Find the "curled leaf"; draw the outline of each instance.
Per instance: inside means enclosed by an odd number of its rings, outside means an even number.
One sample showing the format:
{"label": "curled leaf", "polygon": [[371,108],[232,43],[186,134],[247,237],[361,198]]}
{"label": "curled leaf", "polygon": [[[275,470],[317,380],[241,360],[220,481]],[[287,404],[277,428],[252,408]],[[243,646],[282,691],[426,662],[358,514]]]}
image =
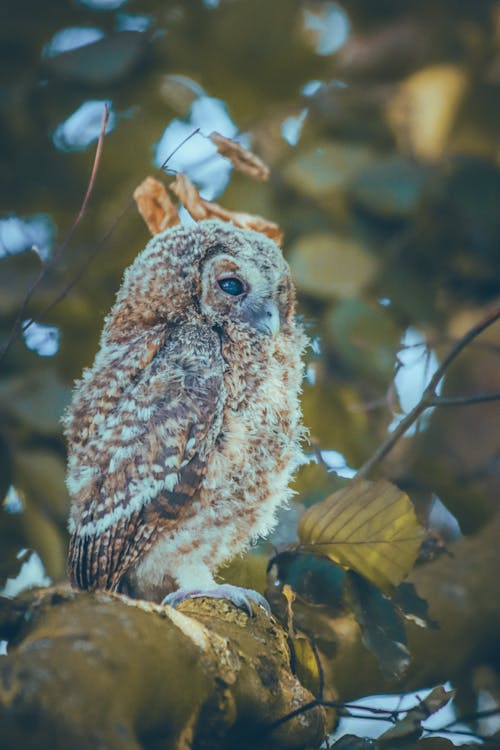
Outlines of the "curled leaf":
{"label": "curled leaf", "polygon": [[270,173],[269,167],[257,156],[237,142],[222,135],[215,131],[210,134],[209,138],[216,146],[219,153],[230,160],[235,169],[252,177],[264,181],[268,180]]}
{"label": "curled leaf", "polygon": [[133,196],[139,211],[152,235],[158,234],[160,232],[179,223],[180,221],[176,207],[170,198],[163,184],[157,180],[151,177],[147,177],[135,190]]}
{"label": "curled leaf", "polygon": [[395,725],[385,732],[378,738],[377,743],[381,748],[392,744],[399,746],[399,741],[404,738],[412,738],[419,737],[424,730],[421,723],[423,722],[443,707],[453,698],[455,691],[446,691],[443,686],[436,686],[428,695],[425,699],[420,701],[418,705],[407,713],[405,717],[398,721]]}
{"label": "curled leaf", "polygon": [[283,234],[279,226],[275,223],[261,217],[257,215],[253,215],[242,212],[231,212],[232,217],[230,220],[237,226],[259,232],[269,237],[277,244],[281,247],[283,240]]}
{"label": "curled leaf", "polygon": [[175,194],[181,203],[196,221],[208,219],[219,219],[223,221],[230,222],[239,227],[253,230],[266,235],[280,245],[282,240],[282,234],[278,225],[259,216],[240,212],[232,212],[216,203],[203,199],[196,188],[185,174],[178,173],[174,181],[169,185],[169,189]]}
{"label": "curled leaf", "polygon": [[205,200],[201,198],[197,189],[185,174],[178,173],[174,181],[168,185],[169,190],[175,194],[179,201],[186,209],[195,221],[211,218],[207,209]]}
{"label": "curled leaf", "polygon": [[315,554],[325,556],[347,569],[352,569],[384,591],[389,591],[403,580],[413,567],[424,532],[417,520],[413,506],[407,495],[389,482],[382,480],[377,482],[354,481],[346,488],[332,494],[326,500],[311,507],[301,517],[298,527],[298,534],[302,550]]}

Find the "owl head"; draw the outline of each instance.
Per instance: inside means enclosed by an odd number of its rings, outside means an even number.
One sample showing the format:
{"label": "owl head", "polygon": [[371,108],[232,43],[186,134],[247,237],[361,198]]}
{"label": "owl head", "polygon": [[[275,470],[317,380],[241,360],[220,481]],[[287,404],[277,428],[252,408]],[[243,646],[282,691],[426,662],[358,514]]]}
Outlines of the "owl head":
{"label": "owl head", "polygon": [[127,333],[161,323],[176,323],[196,318],[213,327],[242,326],[252,330],[259,336],[272,336],[292,322],[294,311],[294,291],[288,266],[278,246],[271,240],[258,232],[237,228],[230,224],[214,220],[200,222],[194,227],[178,226],[155,236],[127,270],[114,307],[108,317],[104,333],[105,338]]}

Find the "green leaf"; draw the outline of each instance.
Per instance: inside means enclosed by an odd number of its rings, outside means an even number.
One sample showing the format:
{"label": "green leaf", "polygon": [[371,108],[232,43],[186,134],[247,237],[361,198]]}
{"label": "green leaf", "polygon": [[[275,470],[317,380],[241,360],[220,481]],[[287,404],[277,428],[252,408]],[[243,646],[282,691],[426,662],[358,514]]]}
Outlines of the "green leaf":
{"label": "green leaf", "polygon": [[400,342],[402,333],[390,310],[355,298],[342,300],[333,306],[326,317],[326,334],[336,354],[356,373],[363,373],[370,377],[371,381],[375,380],[386,385],[394,375],[394,365],[397,353],[401,346]]}
{"label": "green leaf", "polygon": [[393,602],[375,586],[354,572],[348,571],[346,575],[345,586],[345,595],[346,603],[352,611],[361,630],[362,639],[364,644],[377,659],[381,670],[387,678],[401,677],[408,667],[410,662],[410,656],[407,646],[407,640],[404,624]]}
{"label": "green leaf", "polygon": [[300,193],[318,200],[334,198],[343,194],[345,190],[349,188],[357,177],[372,164],[376,163],[376,153],[372,148],[363,144],[330,140],[317,143],[307,150],[303,150],[293,159],[288,163],[284,173],[286,181]]}
{"label": "green leaf", "polygon": [[61,380],[55,369],[51,368],[12,377],[0,382],[0,408],[11,417],[24,426],[26,430],[39,433],[46,436],[61,435],[61,417],[70,397],[70,390]]}
{"label": "green leaf", "polygon": [[419,162],[413,158],[398,155],[383,158],[374,164],[369,166],[359,174],[354,183],[351,192],[356,204],[373,214],[377,214],[388,219],[402,219],[416,212],[425,193],[426,188],[434,174],[434,168],[430,165]]}
{"label": "green leaf", "polygon": [[316,232],[298,238],[289,250],[289,260],[293,275],[299,289],[312,296],[322,300],[329,300],[355,297],[372,281],[377,269],[376,259],[362,241],[341,234],[321,232]]}
{"label": "green leaf", "polygon": [[334,493],[324,501],[309,508],[299,520],[298,534],[302,550],[318,555],[325,556],[344,567],[355,571],[384,591],[390,591],[402,581],[413,567],[424,532],[417,520],[413,506],[407,495],[390,483],[384,480],[373,482],[355,480],[346,488]]}
{"label": "green leaf", "polygon": [[305,554],[292,550],[287,550],[273,557],[269,564],[269,569],[274,568],[277,581],[282,585],[287,584],[306,602],[328,606],[331,614],[338,614],[344,611],[343,594],[344,582],[346,573],[344,569],[325,558]]}
{"label": "green leaf", "polygon": [[439,629],[439,623],[430,618],[428,612],[428,604],[426,600],[418,596],[414,584],[409,582],[402,582],[396,589],[391,598],[405,618],[414,622],[421,627],[428,627],[432,629]]}
{"label": "green leaf", "polygon": [[14,485],[28,497],[32,499],[45,515],[65,526],[69,510],[69,498],[65,483],[66,468],[64,459],[54,451],[42,449],[34,449],[30,450],[19,450],[14,453],[13,460]]}

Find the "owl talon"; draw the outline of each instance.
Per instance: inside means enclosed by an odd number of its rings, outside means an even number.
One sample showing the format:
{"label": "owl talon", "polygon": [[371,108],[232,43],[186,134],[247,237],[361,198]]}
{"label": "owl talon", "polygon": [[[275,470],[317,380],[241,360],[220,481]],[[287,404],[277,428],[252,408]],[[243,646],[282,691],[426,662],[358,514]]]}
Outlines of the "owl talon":
{"label": "owl talon", "polygon": [[246,612],[251,617],[255,616],[252,607],[252,602],[263,608],[269,617],[272,613],[268,602],[261,594],[251,589],[244,588],[228,584],[222,584],[210,589],[202,591],[197,590],[179,589],[166,596],[162,603],[175,607],[187,599],[203,597],[228,600],[238,608]]}

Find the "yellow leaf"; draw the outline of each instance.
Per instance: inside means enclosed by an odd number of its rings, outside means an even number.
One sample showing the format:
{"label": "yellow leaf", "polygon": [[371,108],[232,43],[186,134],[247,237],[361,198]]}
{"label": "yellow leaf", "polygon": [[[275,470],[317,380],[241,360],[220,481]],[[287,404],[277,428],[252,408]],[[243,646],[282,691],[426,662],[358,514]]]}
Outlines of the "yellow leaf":
{"label": "yellow leaf", "polygon": [[318,662],[318,658],[314,650],[310,640],[305,634],[301,633],[292,638],[292,642],[294,658],[294,670],[301,684],[315,694],[319,692],[321,681],[320,666]]}
{"label": "yellow leaf", "polygon": [[413,506],[407,495],[386,480],[376,482],[354,481],[346,488],[332,494],[324,501],[309,508],[299,520],[298,533],[302,548],[307,552],[327,557],[345,568],[354,570],[385,592],[400,583],[412,568],[425,532],[417,520]]}
{"label": "yellow leaf", "polygon": [[286,601],[287,613],[287,631],[290,638],[294,638],[293,611],[293,603],[296,597],[295,593],[289,585],[285,584],[282,590],[283,595]]}
{"label": "yellow leaf", "polygon": [[469,83],[468,75],[462,67],[450,64],[441,64],[424,68],[414,73],[401,83],[395,95],[389,103],[387,111],[388,122],[400,144],[400,149],[410,151],[416,158],[433,160],[440,157],[446,149],[451,132]]}

